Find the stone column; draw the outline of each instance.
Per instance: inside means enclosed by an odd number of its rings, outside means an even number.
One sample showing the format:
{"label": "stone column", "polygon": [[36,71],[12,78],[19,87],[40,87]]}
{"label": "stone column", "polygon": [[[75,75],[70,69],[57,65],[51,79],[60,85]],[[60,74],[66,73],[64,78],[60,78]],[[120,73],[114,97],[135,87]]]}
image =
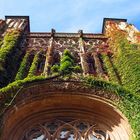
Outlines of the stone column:
{"label": "stone column", "polygon": [[103,71],[101,63],[97,53],[95,52],[93,52],[92,55],[95,62],[95,66],[97,75],[99,76],[103,76],[104,75],[104,71]]}
{"label": "stone column", "polygon": [[88,74],[89,74],[89,66],[87,62],[87,55],[84,53],[80,52],[80,56],[82,71],[83,69],[83,74],[84,76]]}
{"label": "stone column", "polygon": [[44,72],[43,72],[46,77],[50,74],[50,69],[52,65],[53,59],[53,55],[54,45],[53,41],[54,43],[54,35],[55,31],[56,30],[52,29],[50,41],[50,43],[47,50],[46,55],[45,65],[44,68]]}
{"label": "stone column", "polygon": [[81,66],[83,71],[83,74],[84,76],[88,74],[89,72],[89,66],[87,60],[87,58],[88,60],[87,55],[85,51],[84,44],[82,36],[83,34],[82,30],[78,32],[80,33],[80,36],[79,41],[80,55]]}

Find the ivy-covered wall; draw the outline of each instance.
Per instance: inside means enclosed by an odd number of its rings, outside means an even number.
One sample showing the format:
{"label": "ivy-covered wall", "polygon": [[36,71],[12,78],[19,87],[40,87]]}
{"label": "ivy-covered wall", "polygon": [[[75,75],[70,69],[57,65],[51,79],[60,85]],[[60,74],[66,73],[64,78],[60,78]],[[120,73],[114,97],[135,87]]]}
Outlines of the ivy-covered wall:
{"label": "ivy-covered wall", "polygon": [[16,75],[15,80],[16,82],[16,80],[20,80],[24,79],[27,75],[30,67],[30,58],[31,60],[30,54],[28,51],[23,58],[19,68]]}
{"label": "ivy-covered wall", "polygon": [[20,59],[21,56],[23,52],[22,51],[19,44],[21,36],[22,33],[20,31],[16,30],[11,30],[9,31],[8,31],[4,37],[2,47],[1,45],[0,52],[0,87],[6,86],[8,83],[12,82],[14,77],[17,70],[17,66],[19,65]]}
{"label": "ivy-covered wall", "polygon": [[115,103],[118,108],[122,111],[129,121],[130,124],[134,132],[132,138],[132,140],[139,140],[140,138],[140,95],[137,95],[133,92],[131,92],[125,88],[119,85],[109,82],[101,80],[97,80],[90,77],[84,80],[87,85],[93,88],[98,88],[102,90],[109,91],[111,91],[119,96],[120,98],[119,102],[117,102]]}
{"label": "ivy-covered wall", "polygon": [[[111,59],[115,68],[114,70],[118,73],[118,77],[120,78],[120,81],[123,86],[127,88],[131,91],[137,94],[140,94],[140,51],[137,46],[140,46],[137,44],[133,44],[127,40],[127,34],[118,30],[114,30],[112,34],[111,35],[112,40],[110,42],[110,48],[111,48],[113,52],[112,59]],[[110,73],[111,77],[115,77],[111,75],[114,75],[113,71]],[[116,81],[114,78],[113,81]]]}
{"label": "ivy-covered wall", "polygon": [[[49,79],[55,76],[60,80],[77,80],[81,81],[89,86],[93,88],[99,88],[99,89],[112,92],[112,94],[116,94],[120,97],[120,101],[115,104],[125,115],[128,119],[134,131],[134,140],[140,140],[140,52],[140,48],[138,44],[133,44],[130,40],[128,41],[126,32],[122,31],[115,27],[115,28],[112,27],[108,35],[106,32],[106,36],[110,39],[108,41],[109,47],[112,53],[108,55],[108,54],[101,53],[101,57],[103,64],[103,66],[106,72],[110,82],[104,81],[99,77],[92,79],[94,78],[87,77],[83,79],[82,71],[80,65],[75,63],[75,59],[72,53],[67,49],[63,52],[59,63],[53,65],[50,70],[51,70],[49,77],[46,77]],[[26,84],[31,83],[35,81],[41,81],[47,79],[43,76],[37,76],[38,67],[40,63],[40,52],[34,52],[33,54],[30,52],[23,52],[22,47],[21,49],[20,43],[22,32],[18,30],[8,30],[5,35],[4,38],[0,38],[0,94],[1,94],[7,97],[6,102],[0,107],[5,107],[7,103],[11,101],[15,95],[16,91]],[[91,76],[94,77],[94,75]]]}
{"label": "ivy-covered wall", "polygon": [[133,45],[129,44],[128,41],[124,40],[120,40],[120,51],[117,56],[115,63],[116,67],[117,67],[121,77],[122,84],[130,90],[138,94],[140,94],[140,50],[135,49]]}
{"label": "ivy-covered wall", "polygon": [[105,71],[106,71],[109,77],[109,80],[115,83],[121,84],[120,83],[119,77],[117,71],[111,59],[111,56],[108,54],[103,54],[101,55],[103,62]]}
{"label": "ivy-covered wall", "polygon": [[36,72],[37,72],[38,64],[39,64],[40,52],[36,53],[36,54],[33,59],[33,61],[31,65],[28,73],[28,77],[32,77],[35,76]]}

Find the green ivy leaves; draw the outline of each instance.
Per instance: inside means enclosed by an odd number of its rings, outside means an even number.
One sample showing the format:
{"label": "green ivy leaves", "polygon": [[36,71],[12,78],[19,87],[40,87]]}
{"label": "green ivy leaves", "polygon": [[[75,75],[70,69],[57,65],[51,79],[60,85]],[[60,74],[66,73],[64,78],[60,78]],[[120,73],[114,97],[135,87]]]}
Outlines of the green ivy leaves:
{"label": "green ivy leaves", "polygon": [[75,64],[74,59],[74,58],[70,52],[69,50],[64,50],[64,52],[61,58],[59,66],[58,64],[57,64],[53,66],[52,65],[51,71],[54,73],[60,73],[60,75],[64,75],[63,76],[68,78],[71,77],[72,73],[77,73],[81,71],[81,67]]}
{"label": "green ivy leaves", "polygon": [[20,57],[22,53],[20,49],[20,45],[19,47],[18,45],[20,38],[21,34],[20,32],[16,30],[12,30],[12,31],[7,32],[5,36],[4,35],[3,43],[0,50],[0,87],[2,87],[6,85],[13,80],[14,75],[16,71],[17,66],[20,59]]}

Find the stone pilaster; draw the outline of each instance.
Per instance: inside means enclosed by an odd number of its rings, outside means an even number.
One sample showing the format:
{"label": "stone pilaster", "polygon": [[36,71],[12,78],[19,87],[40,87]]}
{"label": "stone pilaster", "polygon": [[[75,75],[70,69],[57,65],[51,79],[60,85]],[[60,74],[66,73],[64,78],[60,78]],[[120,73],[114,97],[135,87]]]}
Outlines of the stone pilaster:
{"label": "stone pilaster", "polygon": [[95,52],[93,52],[92,55],[95,62],[95,66],[97,75],[100,76],[104,75],[104,71],[103,71],[101,63],[97,53]]}
{"label": "stone pilaster", "polygon": [[45,65],[44,68],[44,72],[43,72],[45,76],[48,76],[50,73],[50,68],[52,65],[53,60],[53,56],[54,44],[53,45],[54,41],[54,35],[55,31],[56,30],[52,29],[50,41],[50,43],[47,50],[46,55]]}
{"label": "stone pilaster", "polygon": [[82,37],[80,37],[79,41],[80,55],[81,66],[83,71],[83,75],[87,75],[89,72],[89,66],[87,60],[87,55],[85,51],[84,44]]}

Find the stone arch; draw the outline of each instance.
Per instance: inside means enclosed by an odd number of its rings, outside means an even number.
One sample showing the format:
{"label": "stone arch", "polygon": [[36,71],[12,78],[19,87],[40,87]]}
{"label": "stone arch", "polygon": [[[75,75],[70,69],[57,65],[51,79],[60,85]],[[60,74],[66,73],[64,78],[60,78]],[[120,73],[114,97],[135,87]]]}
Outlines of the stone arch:
{"label": "stone arch", "polygon": [[[75,120],[79,120],[83,121],[88,120],[88,122],[93,122],[97,127],[95,128],[101,130],[107,134],[111,140],[129,140],[131,133],[131,129],[127,120],[124,116],[109,100],[94,94],[99,91],[97,91],[89,89],[90,88],[85,89],[81,89],[77,90],[80,85],[70,82],[60,82],[64,85],[62,87],[61,83],[58,88],[59,82],[49,82],[45,82],[38,84],[31,84],[27,86],[21,92],[17,97],[14,105],[7,110],[4,117],[4,123],[3,134],[2,139],[5,140],[9,139],[10,140],[19,140],[27,132],[29,128],[36,125],[40,122],[40,123],[45,120],[63,120],[68,119]],[[73,88],[72,90],[71,86],[73,84],[74,84]],[[89,90],[92,92],[87,91]],[[105,139],[108,140],[110,139]]]}

